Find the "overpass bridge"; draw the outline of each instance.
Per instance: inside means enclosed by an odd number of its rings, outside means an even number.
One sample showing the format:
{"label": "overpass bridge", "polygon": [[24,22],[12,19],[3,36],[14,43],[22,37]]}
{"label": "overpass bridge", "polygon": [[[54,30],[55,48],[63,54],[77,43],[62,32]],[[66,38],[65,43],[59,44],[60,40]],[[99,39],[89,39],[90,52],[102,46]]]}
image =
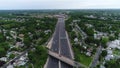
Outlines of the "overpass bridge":
{"label": "overpass bridge", "polygon": [[65,63],[74,67],[78,68],[82,67],[83,68],[88,68],[86,66],[73,60],[74,59],[70,59],[62,55],[60,55],[50,50],[48,50],[48,54],[53,57],[60,60],[61,61]]}

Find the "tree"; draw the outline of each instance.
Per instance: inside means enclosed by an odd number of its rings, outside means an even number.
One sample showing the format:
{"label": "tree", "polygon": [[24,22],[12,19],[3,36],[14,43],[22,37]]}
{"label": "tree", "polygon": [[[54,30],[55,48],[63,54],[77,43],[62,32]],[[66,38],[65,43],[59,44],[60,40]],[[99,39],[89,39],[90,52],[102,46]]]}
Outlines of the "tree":
{"label": "tree", "polygon": [[0,43],[0,47],[5,49],[7,51],[10,47],[8,43],[6,42],[2,42],[4,43]]}
{"label": "tree", "polygon": [[5,43],[0,43],[0,57],[1,57],[5,56],[7,51],[9,48],[9,47],[8,43],[4,42]]}
{"label": "tree", "polygon": [[[34,48],[37,48],[33,51],[31,51],[28,53],[28,57],[31,63],[34,63],[32,64],[36,67],[34,68],[39,68],[39,67],[44,65],[48,56],[47,51],[47,49],[45,47],[41,46],[37,46]],[[40,60],[40,61],[39,62],[39,60]]]}
{"label": "tree", "polygon": [[92,36],[88,36],[85,40],[85,42],[89,44],[90,43],[94,43],[94,37]]}
{"label": "tree", "polygon": [[114,36],[109,36],[109,40],[112,41],[116,39]]}
{"label": "tree", "polygon": [[101,45],[105,48],[107,47],[106,44],[109,40],[108,37],[102,37],[101,41]]}
{"label": "tree", "polygon": [[74,31],[72,31],[70,35],[72,39],[73,39],[77,37]]}
{"label": "tree", "polygon": [[3,42],[5,42],[6,38],[5,37],[1,32],[0,35],[0,43]]}
{"label": "tree", "polygon": [[104,57],[107,55],[107,51],[105,50],[103,50],[101,54],[103,58]]}
{"label": "tree", "polygon": [[30,47],[31,43],[31,39],[27,37],[28,38],[24,38],[24,43],[26,47]]}
{"label": "tree", "polygon": [[21,42],[22,40],[20,38],[16,38],[16,41]]}
{"label": "tree", "polygon": [[86,32],[89,36],[93,36],[94,35],[94,31],[93,28],[86,28],[85,32],[86,30]]}
{"label": "tree", "polygon": [[106,68],[120,68],[120,59],[113,59],[111,60],[106,62],[105,65]]}
{"label": "tree", "polygon": [[118,37],[120,32],[120,31],[119,29],[116,33],[115,31],[115,36]]}
{"label": "tree", "polygon": [[10,54],[9,58],[13,59],[15,56],[14,54]]}
{"label": "tree", "polygon": [[4,48],[0,48],[0,57],[2,57],[6,55],[6,52]]}

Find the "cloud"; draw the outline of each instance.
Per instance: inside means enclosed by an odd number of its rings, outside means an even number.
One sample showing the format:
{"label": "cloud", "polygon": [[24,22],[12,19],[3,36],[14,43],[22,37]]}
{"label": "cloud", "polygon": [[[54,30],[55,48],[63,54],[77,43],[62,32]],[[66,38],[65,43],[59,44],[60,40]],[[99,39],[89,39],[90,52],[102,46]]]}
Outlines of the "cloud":
{"label": "cloud", "polygon": [[120,1],[120,0],[0,0],[0,9],[78,9],[83,8],[81,9],[86,8],[120,8],[120,3],[119,5]]}

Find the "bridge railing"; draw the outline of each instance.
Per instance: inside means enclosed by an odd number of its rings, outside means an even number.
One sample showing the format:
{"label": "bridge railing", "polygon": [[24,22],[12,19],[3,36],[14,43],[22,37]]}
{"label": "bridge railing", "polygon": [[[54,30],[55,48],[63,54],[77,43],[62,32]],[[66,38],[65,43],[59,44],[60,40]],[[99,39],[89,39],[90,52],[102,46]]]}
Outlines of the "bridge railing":
{"label": "bridge railing", "polygon": [[48,50],[48,54],[53,57],[59,59],[59,60],[72,66],[77,68],[81,67],[86,68],[88,67],[84,65],[78,62],[77,62],[72,59],[70,59],[62,55],[60,55],[50,50]]}

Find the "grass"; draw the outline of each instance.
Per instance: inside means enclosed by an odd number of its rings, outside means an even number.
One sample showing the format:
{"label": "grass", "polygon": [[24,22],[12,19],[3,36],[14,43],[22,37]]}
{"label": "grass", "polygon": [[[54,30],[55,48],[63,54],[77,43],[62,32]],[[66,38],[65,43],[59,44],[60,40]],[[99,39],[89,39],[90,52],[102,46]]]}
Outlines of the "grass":
{"label": "grass", "polygon": [[79,56],[80,62],[87,66],[89,66],[89,65],[91,62],[92,58],[87,56],[83,54],[79,54]]}
{"label": "grass", "polygon": [[113,51],[113,54],[118,55],[120,56],[120,50],[116,49]]}
{"label": "grass", "polygon": [[88,56],[87,56],[84,54],[80,53],[80,50],[78,48],[74,47],[73,48],[75,56],[75,61],[77,61],[81,63],[82,64],[86,65],[88,67],[92,60],[92,58]]}

